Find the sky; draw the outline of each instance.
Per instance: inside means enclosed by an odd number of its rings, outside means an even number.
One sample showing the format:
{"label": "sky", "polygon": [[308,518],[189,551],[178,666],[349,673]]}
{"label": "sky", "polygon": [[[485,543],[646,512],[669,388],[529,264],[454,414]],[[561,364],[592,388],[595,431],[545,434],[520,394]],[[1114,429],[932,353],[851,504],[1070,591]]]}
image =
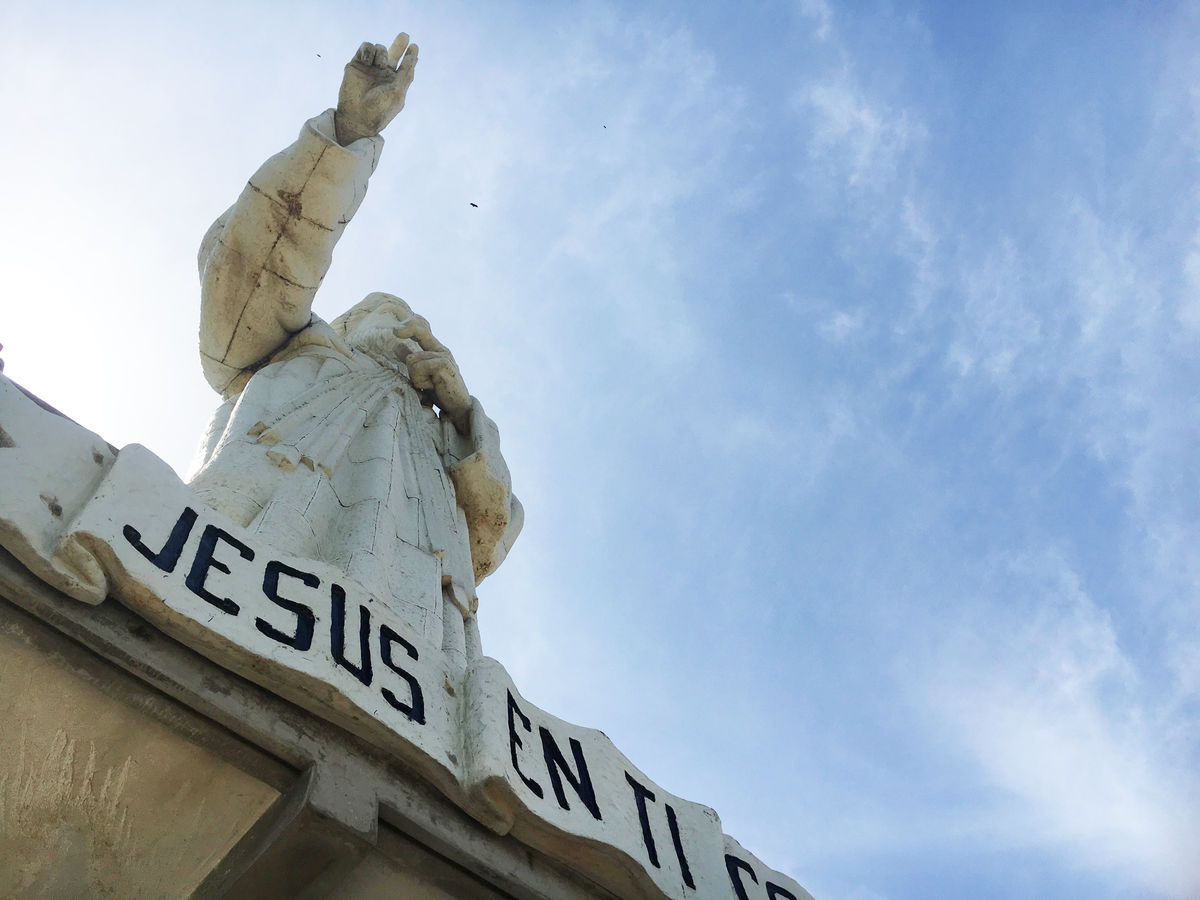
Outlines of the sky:
{"label": "sky", "polygon": [[202,379],[197,357],[199,239],[257,166],[335,100],[342,66],[361,42],[409,31],[422,48],[416,78],[357,218],[348,228],[314,308],[328,320],[374,289],[402,295],[454,352],[469,387],[497,423],[527,523],[507,562],[480,587],[483,650],[506,665],[524,696],[550,713],[602,731],[658,785],[717,810],[726,832],[821,899],[1200,898],[1200,471],[1194,461],[1200,433],[1200,5],[1180,3],[693,2],[540,4],[528,2],[48,3],[7,0],[0,9],[0,170],[8,173],[0,232],[0,335],[6,374],[115,445],[143,443],[184,474],[217,398]]}

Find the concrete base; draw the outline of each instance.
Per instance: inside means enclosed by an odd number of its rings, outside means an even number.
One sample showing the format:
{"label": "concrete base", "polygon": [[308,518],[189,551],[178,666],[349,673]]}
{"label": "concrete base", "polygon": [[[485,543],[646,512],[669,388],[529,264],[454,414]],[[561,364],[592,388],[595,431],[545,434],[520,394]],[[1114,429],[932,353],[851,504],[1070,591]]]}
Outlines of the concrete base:
{"label": "concrete base", "polygon": [[594,898],[614,895],[513,839],[489,832],[430,787],[367,743],[220,667],[166,636],[112,599],[91,608],[56,592],[0,549],[0,778],[0,896],[392,897],[469,898]]}

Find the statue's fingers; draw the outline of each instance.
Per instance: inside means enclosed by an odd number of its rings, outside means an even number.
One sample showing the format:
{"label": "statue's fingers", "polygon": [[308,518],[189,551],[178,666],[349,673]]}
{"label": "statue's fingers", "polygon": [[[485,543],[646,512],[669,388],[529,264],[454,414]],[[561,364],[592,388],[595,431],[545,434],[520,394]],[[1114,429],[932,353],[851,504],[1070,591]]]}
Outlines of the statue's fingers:
{"label": "statue's fingers", "polygon": [[396,334],[397,340],[393,346],[396,359],[401,362],[408,364],[410,358],[416,353],[420,352],[419,345],[416,345],[411,339],[407,340]]}
{"label": "statue's fingers", "polygon": [[442,354],[452,359],[449,349],[434,336],[430,330],[425,334],[425,339],[420,342],[423,349],[438,354]]}
{"label": "statue's fingers", "polygon": [[457,365],[448,351],[442,350],[421,350],[410,354],[411,360],[425,371],[432,374],[444,370],[457,371]]}
{"label": "statue's fingers", "polygon": [[427,321],[421,316],[415,315],[400,324],[394,331],[397,337],[414,339],[425,351],[441,352],[448,353],[448,349],[434,337]]}
{"label": "statue's fingers", "polygon": [[353,61],[361,62],[367,65],[371,65],[373,61],[375,52],[373,43],[368,42],[363,42],[358,49],[356,53]]}
{"label": "statue's fingers", "polygon": [[391,68],[395,69],[403,57],[410,43],[410,38],[407,33],[402,32],[396,36],[388,51],[388,64]]}
{"label": "statue's fingers", "polygon": [[372,64],[378,67],[388,67],[388,49],[381,44],[373,44],[373,55]]}
{"label": "statue's fingers", "polygon": [[447,365],[433,372],[433,387],[437,404],[445,411],[453,412],[463,412],[469,409],[471,403],[470,394],[460,373],[456,367]]}
{"label": "statue's fingers", "polygon": [[462,377],[457,367],[448,364],[433,370],[432,375],[436,387],[448,396],[464,396],[468,393]]}
{"label": "statue's fingers", "polygon": [[402,72],[408,72],[411,80],[411,74],[417,64],[419,52],[419,46],[415,43],[408,46],[400,63],[399,70]]}
{"label": "statue's fingers", "polygon": [[393,330],[397,337],[414,339],[419,343],[425,338],[431,337],[430,327],[427,321],[421,316],[414,314],[401,321]]}
{"label": "statue's fingers", "polygon": [[409,44],[400,61],[396,77],[393,82],[394,89],[406,90],[413,80],[415,68],[418,60],[418,44]]}
{"label": "statue's fingers", "polygon": [[417,328],[417,327],[428,328],[428,323],[423,316],[413,313],[411,313],[402,319],[396,327],[400,329]]}
{"label": "statue's fingers", "polygon": [[423,352],[413,352],[404,361],[408,371],[409,377],[413,384],[420,389],[430,389],[434,386],[433,377],[438,367],[438,360],[431,358],[430,354]]}

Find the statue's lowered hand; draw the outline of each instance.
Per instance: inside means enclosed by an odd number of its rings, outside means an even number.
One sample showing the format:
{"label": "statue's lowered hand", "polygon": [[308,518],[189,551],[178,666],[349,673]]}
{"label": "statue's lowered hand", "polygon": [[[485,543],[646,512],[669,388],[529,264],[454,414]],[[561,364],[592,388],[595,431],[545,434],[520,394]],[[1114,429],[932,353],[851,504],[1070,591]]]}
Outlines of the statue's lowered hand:
{"label": "statue's lowered hand", "polygon": [[395,338],[415,341],[422,350],[405,353],[403,360],[413,385],[420,390],[431,391],[436,404],[462,434],[468,433],[472,401],[459,369],[450,351],[431,332],[427,320],[415,313],[392,331]]}
{"label": "statue's lowered hand", "polygon": [[411,381],[419,390],[431,390],[436,404],[462,434],[468,432],[471,398],[455,361],[448,351],[418,351],[409,354],[405,361]]}
{"label": "statue's lowered hand", "polygon": [[400,33],[389,49],[380,44],[363,43],[351,61],[346,65],[335,114],[335,128],[338,142],[344,146],[360,138],[378,135],[403,108],[407,91],[412,82],[418,55],[418,46],[411,43],[407,33]]}

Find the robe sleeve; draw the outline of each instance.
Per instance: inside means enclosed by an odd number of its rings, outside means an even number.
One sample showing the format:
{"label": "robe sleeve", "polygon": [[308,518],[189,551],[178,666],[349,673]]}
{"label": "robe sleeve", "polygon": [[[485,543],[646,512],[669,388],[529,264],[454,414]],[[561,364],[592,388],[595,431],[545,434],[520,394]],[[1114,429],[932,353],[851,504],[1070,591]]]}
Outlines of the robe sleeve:
{"label": "robe sleeve", "polygon": [[263,164],[250,180],[235,204],[216,221],[204,238],[198,259],[202,288],[200,349],[203,372],[213,388],[227,397],[237,393],[253,370],[310,322],[313,298],[329,267],[334,246],[361,203],[383,146],[382,137],[364,138],[342,148],[334,137],[334,110],[329,110],[306,123],[295,143]]}
{"label": "robe sleeve", "polygon": [[522,528],[524,515],[521,503],[512,492],[509,470],[500,452],[498,428],[484,412],[478,400],[472,397],[470,429],[466,436],[458,436],[451,425],[445,430],[452,446],[447,468],[455,488],[457,503],[464,513],[469,531],[471,556],[476,586],[501,564]]}

